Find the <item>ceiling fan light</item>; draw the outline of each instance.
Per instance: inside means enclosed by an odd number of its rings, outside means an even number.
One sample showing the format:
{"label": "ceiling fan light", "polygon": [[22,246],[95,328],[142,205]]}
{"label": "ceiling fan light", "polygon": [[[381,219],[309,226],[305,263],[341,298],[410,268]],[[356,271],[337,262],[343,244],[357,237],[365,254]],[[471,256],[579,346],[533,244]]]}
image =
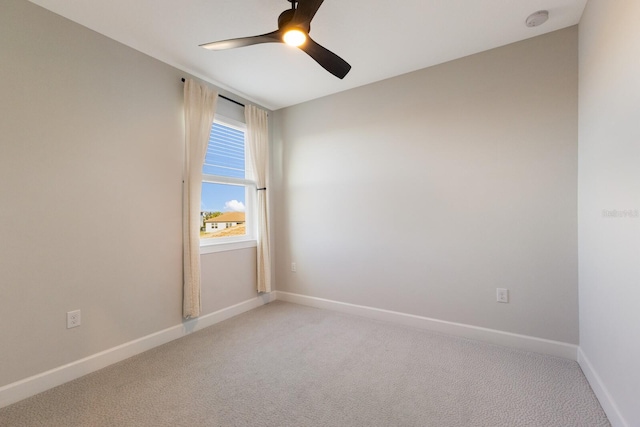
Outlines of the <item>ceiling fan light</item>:
{"label": "ceiling fan light", "polygon": [[298,29],[292,29],[285,32],[283,39],[285,43],[291,46],[298,47],[305,43],[307,39],[306,34],[302,31]]}

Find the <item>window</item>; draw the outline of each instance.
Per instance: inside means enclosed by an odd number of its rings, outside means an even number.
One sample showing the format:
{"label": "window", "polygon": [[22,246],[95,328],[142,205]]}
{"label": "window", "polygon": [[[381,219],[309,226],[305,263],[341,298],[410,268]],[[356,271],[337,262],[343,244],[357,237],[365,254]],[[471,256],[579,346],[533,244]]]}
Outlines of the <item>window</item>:
{"label": "window", "polygon": [[201,246],[207,246],[243,242],[251,242],[255,245],[254,199],[256,188],[250,163],[245,147],[245,124],[216,116],[211,132],[203,167],[203,179],[201,203],[201,207],[203,222],[200,235],[201,239]]}

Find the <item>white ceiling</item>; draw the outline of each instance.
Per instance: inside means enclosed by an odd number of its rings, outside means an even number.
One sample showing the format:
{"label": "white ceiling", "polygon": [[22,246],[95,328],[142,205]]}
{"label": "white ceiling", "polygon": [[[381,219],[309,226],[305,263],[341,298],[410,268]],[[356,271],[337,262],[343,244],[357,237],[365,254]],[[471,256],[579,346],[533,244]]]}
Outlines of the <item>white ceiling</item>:
{"label": "white ceiling", "polygon": [[[142,52],[271,109],[277,109],[420,69],[570,26],[578,23],[588,0],[325,0],[313,20],[310,35],[317,42],[340,56],[352,65],[352,70],[342,81],[334,77],[301,51],[282,44],[263,44],[227,51],[208,51],[198,46],[203,43],[224,39],[256,35],[276,30],[278,14],[291,7],[287,0],[30,0],[30,1]],[[534,28],[525,27],[525,20],[530,13],[545,9],[550,11],[550,18],[544,25]]]}

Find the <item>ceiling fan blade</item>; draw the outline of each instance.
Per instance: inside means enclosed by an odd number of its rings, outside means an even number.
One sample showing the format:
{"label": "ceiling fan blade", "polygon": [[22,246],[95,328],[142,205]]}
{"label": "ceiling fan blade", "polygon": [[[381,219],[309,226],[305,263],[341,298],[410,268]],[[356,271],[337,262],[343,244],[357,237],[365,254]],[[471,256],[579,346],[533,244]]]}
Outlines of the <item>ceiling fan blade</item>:
{"label": "ceiling fan blade", "polygon": [[342,79],[347,75],[351,68],[349,64],[337,55],[323,47],[308,37],[307,42],[298,48],[302,50],[314,59],[319,64],[328,71],[335,76]]}
{"label": "ceiling fan blade", "polygon": [[309,24],[322,4],[324,0],[299,0],[294,16],[291,23],[295,25]]}
{"label": "ceiling fan blade", "polygon": [[238,48],[257,44],[275,42],[282,42],[282,35],[280,30],[279,30],[261,35],[248,37],[238,38],[225,40],[212,42],[200,45],[202,47],[211,50],[222,50]]}

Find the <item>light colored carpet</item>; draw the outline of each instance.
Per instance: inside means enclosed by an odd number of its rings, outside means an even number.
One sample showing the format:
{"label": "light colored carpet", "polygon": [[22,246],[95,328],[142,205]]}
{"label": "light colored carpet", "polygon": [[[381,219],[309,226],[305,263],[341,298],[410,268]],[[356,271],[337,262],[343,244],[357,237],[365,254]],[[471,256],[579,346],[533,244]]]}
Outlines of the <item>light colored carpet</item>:
{"label": "light colored carpet", "polygon": [[317,309],[277,301],[0,410],[0,426],[373,426],[510,426],[581,426],[610,426],[605,415],[576,362],[437,334]]}

